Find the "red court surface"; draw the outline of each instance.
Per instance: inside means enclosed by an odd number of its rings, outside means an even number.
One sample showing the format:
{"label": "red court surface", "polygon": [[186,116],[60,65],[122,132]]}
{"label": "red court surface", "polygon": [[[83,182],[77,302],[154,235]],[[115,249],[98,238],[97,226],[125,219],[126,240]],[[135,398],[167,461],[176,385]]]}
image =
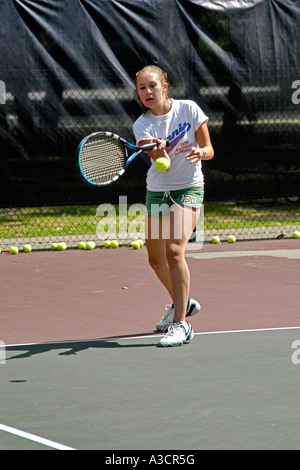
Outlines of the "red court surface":
{"label": "red court surface", "polygon": [[[8,345],[15,344],[78,340],[154,334],[156,324],[164,313],[164,305],[171,301],[148,265],[146,247],[136,251],[126,246],[116,249],[98,248],[92,251],[68,250],[64,252],[44,251],[11,255],[3,252],[0,256],[1,288],[1,327],[0,340]],[[202,250],[195,252],[188,250],[186,258],[191,272],[191,295],[201,303],[202,308],[199,314],[190,319],[196,332],[295,327],[300,325],[299,305],[300,279],[300,239],[241,242],[217,245],[205,244]]]}

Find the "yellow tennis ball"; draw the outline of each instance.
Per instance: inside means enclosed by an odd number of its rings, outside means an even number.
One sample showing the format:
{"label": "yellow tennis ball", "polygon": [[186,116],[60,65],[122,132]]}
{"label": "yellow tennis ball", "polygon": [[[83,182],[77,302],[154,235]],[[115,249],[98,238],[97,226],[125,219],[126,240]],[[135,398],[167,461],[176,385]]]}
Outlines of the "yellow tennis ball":
{"label": "yellow tennis ball", "polygon": [[96,245],[95,246],[95,242],[91,241],[90,241],[86,243],[86,249],[88,250],[92,250],[94,249]]}
{"label": "yellow tennis ball", "polygon": [[107,248],[111,247],[111,241],[109,240],[105,240],[104,243],[104,247]]}
{"label": "yellow tennis ball", "polygon": [[164,157],[160,157],[155,160],[155,166],[158,171],[163,171],[161,172],[168,170],[170,166],[170,160]]}
{"label": "yellow tennis ball", "polygon": [[117,248],[119,245],[118,241],[116,240],[112,240],[111,243],[110,247],[111,246],[113,248]]}
{"label": "yellow tennis ball", "polygon": [[10,253],[13,254],[17,254],[19,250],[18,251],[18,247],[14,246],[13,246],[11,247],[10,248]]}
{"label": "yellow tennis ball", "polygon": [[229,235],[227,239],[228,242],[231,243],[235,243],[236,241],[236,237],[233,235]]}
{"label": "yellow tennis ball", "polygon": [[131,243],[131,247],[134,249],[139,249],[140,247],[140,243],[137,241],[132,241]]}
{"label": "yellow tennis ball", "polygon": [[218,236],[214,236],[212,239],[212,243],[215,244],[219,244],[220,242],[220,238]]}
{"label": "yellow tennis ball", "polygon": [[32,250],[32,248],[30,244],[25,244],[23,247],[23,251],[26,252],[31,252]]}
{"label": "yellow tennis ball", "polygon": [[58,250],[56,251],[65,251],[67,248],[67,246],[65,242],[62,242],[58,244],[56,249]]}
{"label": "yellow tennis ball", "polygon": [[52,252],[53,251],[57,250],[58,244],[56,243],[52,243],[51,248]]}
{"label": "yellow tennis ball", "polygon": [[137,242],[139,243],[140,247],[143,247],[144,245],[144,241],[142,239],[138,239]]}
{"label": "yellow tennis ball", "polygon": [[300,238],[300,232],[297,230],[293,232],[293,238],[298,239]]}
{"label": "yellow tennis ball", "polygon": [[82,250],[84,250],[86,247],[86,242],[82,241],[78,243],[78,248]]}

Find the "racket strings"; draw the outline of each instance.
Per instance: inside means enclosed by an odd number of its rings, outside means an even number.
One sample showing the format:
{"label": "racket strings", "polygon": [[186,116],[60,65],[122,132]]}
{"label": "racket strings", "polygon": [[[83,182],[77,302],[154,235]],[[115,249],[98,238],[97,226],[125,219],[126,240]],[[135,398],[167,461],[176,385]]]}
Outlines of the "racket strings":
{"label": "racket strings", "polygon": [[81,150],[80,159],[80,166],[87,179],[94,183],[99,184],[109,181],[116,177],[124,167],[126,155],[125,148],[121,141],[108,137],[104,137],[100,140],[98,136],[96,139],[91,138],[85,143]]}

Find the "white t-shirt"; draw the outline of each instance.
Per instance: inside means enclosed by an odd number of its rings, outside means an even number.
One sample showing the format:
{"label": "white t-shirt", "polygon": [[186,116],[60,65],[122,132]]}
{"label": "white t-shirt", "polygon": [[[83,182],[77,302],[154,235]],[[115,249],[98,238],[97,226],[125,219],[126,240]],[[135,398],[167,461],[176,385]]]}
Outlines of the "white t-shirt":
{"label": "white t-shirt", "polygon": [[170,144],[166,150],[171,160],[171,165],[168,171],[162,172],[156,170],[153,160],[147,174],[147,189],[151,191],[167,191],[185,189],[192,187],[205,185],[201,165],[201,161],[196,164],[188,162],[184,157],[190,152],[191,148],[198,146],[195,135],[196,130],[204,123],[208,121],[208,118],[196,103],[190,100],[179,100],[171,99],[171,109],[167,114],[160,116],[156,116],[148,110],[145,114],[139,117],[135,122],[133,126],[133,130],[137,143],[143,140],[152,140],[153,138],[168,139]]}

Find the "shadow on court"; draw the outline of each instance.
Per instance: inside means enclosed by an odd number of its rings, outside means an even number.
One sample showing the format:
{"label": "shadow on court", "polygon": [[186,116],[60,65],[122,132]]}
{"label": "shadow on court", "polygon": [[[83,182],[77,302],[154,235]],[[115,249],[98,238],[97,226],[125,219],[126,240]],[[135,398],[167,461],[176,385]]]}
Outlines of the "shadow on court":
{"label": "shadow on court", "polygon": [[147,344],[143,343],[138,344],[121,344],[116,341],[107,339],[107,340],[84,341],[60,343],[50,343],[26,345],[21,345],[9,346],[9,351],[17,354],[13,356],[11,356],[6,360],[21,359],[31,357],[40,354],[47,353],[53,351],[62,351],[58,353],[60,356],[69,355],[76,355],[81,352],[91,348],[95,349],[128,348],[137,348],[152,347],[156,346],[156,342]]}

